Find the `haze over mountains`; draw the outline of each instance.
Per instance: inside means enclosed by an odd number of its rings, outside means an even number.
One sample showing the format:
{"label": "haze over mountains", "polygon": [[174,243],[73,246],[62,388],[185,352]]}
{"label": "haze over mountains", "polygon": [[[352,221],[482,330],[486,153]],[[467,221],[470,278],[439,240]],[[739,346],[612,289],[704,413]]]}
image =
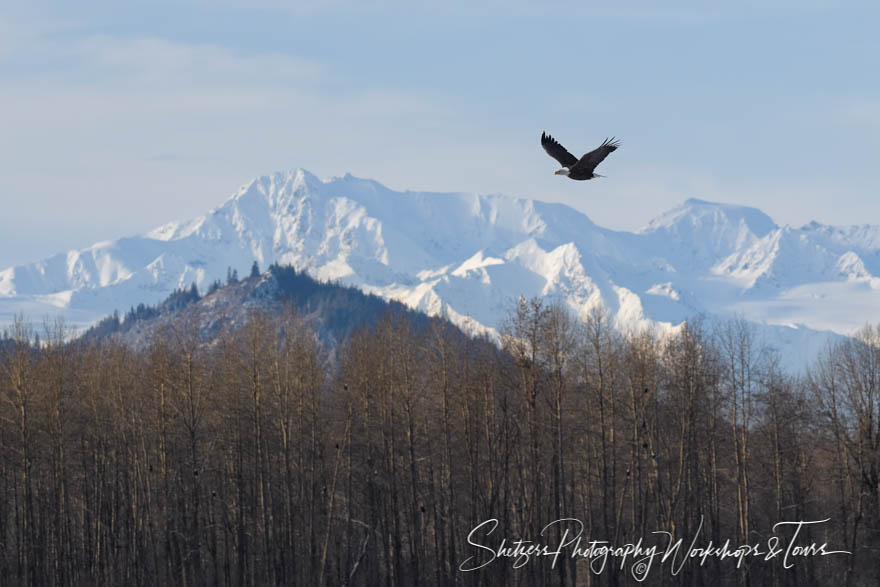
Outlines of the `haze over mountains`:
{"label": "haze over mountains", "polygon": [[[691,200],[659,216],[636,234],[598,227],[585,215],[565,205],[494,195],[483,196],[455,193],[395,192],[372,180],[346,176],[323,181],[303,169],[256,178],[204,216],[185,222],[171,222],[143,235],[106,242],[0,271],[0,326],[22,313],[34,321],[60,313],[71,323],[82,328],[115,311],[159,301],[175,289],[196,283],[202,293],[217,279],[224,280],[230,267],[245,275],[255,259],[263,269],[272,263],[290,264],[322,280],[336,280],[448,319],[470,331],[495,331],[519,296],[547,296],[564,301],[579,316],[603,305],[620,328],[654,326],[665,331],[694,316],[727,317],[739,312],[758,323],[765,343],[780,350],[786,364],[795,366],[821,348],[830,333],[848,334],[880,316],[880,225],[837,227],[814,222],[800,228],[778,226],[759,209]],[[602,198],[600,185],[585,188],[584,198]]]}

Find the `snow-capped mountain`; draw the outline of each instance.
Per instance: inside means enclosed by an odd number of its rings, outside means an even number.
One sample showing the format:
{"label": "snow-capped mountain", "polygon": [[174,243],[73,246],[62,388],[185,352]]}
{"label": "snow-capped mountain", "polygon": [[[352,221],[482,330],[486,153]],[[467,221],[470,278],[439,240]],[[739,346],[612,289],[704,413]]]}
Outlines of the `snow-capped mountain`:
{"label": "snow-capped mountain", "polygon": [[150,305],[194,281],[202,292],[233,268],[245,275],[255,259],[264,268],[274,262],[290,264],[323,280],[336,280],[434,314],[442,314],[466,329],[494,331],[508,314],[518,296],[550,296],[563,301],[581,316],[598,306],[606,307],[620,327],[654,326],[666,331],[695,315],[728,316],[738,312],[762,324],[769,344],[802,361],[805,353],[820,348],[830,331],[847,335],[868,321],[880,321],[880,226],[840,228],[813,223],[799,229],[780,227],[758,209],[690,200],[660,216],[636,233],[612,231],[595,225],[588,217],[564,205],[502,196],[453,193],[396,192],[370,180],[348,176],[322,180],[302,169],[255,179],[206,215],[186,222],[172,222],[143,235],[95,245],[0,271],[0,324],[7,324],[20,312],[35,320],[61,312],[74,325],[85,326],[118,309],[123,311],[142,302]]}

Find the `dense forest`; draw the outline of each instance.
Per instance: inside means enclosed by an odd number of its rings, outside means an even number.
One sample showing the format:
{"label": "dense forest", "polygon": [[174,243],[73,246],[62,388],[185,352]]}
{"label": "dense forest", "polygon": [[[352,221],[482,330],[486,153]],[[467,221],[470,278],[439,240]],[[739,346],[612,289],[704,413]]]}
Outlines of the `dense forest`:
{"label": "dense forest", "polygon": [[[742,319],[712,326],[693,321],[665,338],[650,332],[619,333],[599,311],[580,323],[557,305],[521,299],[502,329],[501,345],[466,337],[450,325],[393,313],[350,334],[331,357],[315,334],[291,306],[278,315],[254,311],[247,322],[204,343],[197,321],[182,319],[155,335],[147,351],[137,352],[110,337],[73,340],[60,322],[36,327],[19,320],[0,343],[0,580],[5,585],[627,585],[641,580],[650,585],[877,585],[880,570],[880,330],[867,326],[857,337],[827,348],[803,378],[783,374]],[[623,557],[628,543],[642,549]]]}

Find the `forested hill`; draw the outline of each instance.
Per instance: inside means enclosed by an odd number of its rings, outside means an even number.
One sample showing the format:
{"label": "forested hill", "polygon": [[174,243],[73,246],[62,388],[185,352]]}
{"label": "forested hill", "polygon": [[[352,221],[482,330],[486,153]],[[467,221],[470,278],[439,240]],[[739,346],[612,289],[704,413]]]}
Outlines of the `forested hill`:
{"label": "forested hill", "polygon": [[260,273],[255,264],[249,277],[240,280],[232,271],[224,284],[216,280],[203,296],[194,285],[185,289],[179,289],[155,306],[139,305],[120,315],[118,311],[102,320],[83,334],[82,340],[100,340],[112,337],[136,349],[145,349],[157,332],[174,325],[196,324],[201,338],[206,342],[213,340],[225,329],[233,329],[246,323],[250,314],[257,310],[277,315],[286,306],[292,307],[326,345],[334,346],[358,328],[375,324],[381,317],[390,313],[407,316],[409,323],[423,327],[433,320],[441,320],[411,309],[399,302],[386,300],[353,287],[319,281],[291,267],[273,264],[266,273]]}

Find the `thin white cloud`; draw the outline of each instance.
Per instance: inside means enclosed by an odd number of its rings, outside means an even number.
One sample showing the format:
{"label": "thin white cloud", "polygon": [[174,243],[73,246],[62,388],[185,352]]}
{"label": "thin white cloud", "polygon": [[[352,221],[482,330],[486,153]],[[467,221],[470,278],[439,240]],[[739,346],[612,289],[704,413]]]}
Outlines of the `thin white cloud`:
{"label": "thin white cloud", "polygon": [[[373,14],[380,11],[401,14],[415,12],[464,18],[483,17],[496,19],[510,17],[556,17],[561,18],[584,17],[591,19],[672,22],[698,22],[774,14],[787,15],[831,9],[837,4],[831,0],[777,0],[770,2],[763,0],[744,0],[735,4],[708,3],[702,0],[676,0],[660,3],[655,0],[631,0],[625,3],[610,3],[606,0],[550,0],[543,2],[528,0],[491,0],[480,2],[469,0],[451,0],[415,3],[405,0],[367,0],[360,2],[345,0],[324,0],[320,2],[290,2],[283,0],[256,0],[250,4],[260,9],[292,14],[340,13]],[[234,0],[219,0],[222,6],[236,7]],[[208,0],[192,0],[195,5],[217,4]]]}
{"label": "thin white cloud", "polygon": [[[240,131],[242,126],[269,134],[293,121],[301,128],[315,131],[318,123],[327,125],[331,133],[339,120],[351,129],[374,121],[395,122],[402,128],[410,121],[448,115],[450,109],[439,100],[402,89],[348,88],[319,62],[281,54],[244,54],[221,47],[178,43],[156,38],[119,39],[103,36],[57,44],[51,52],[65,56],[65,68],[48,68],[27,76],[14,77],[0,96],[0,117],[7,132],[20,140],[5,146],[13,152],[35,139],[54,138],[62,143],[77,134],[83,151],[89,148],[88,141],[104,132],[128,133],[132,140],[153,135],[156,127],[174,123],[192,133],[205,132],[207,136]],[[210,151],[217,146],[209,142],[201,146]],[[190,136],[193,148],[198,146],[197,136]]]}
{"label": "thin white cloud", "polygon": [[[263,87],[293,87],[306,83],[316,83],[324,72],[323,66],[315,61],[282,54],[264,53],[248,55],[222,47],[206,44],[183,44],[157,38],[120,39],[108,36],[97,36],[73,43],[68,49],[80,62],[79,67],[100,77],[95,80],[105,86],[121,82],[149,87],[159,83],[185,88],[246,87],[251,84]],[[75,77],[68,81],[77,82]]]}
{"label": "thin white cloud", "polygon": [[850,98],[839,102],[835,110],[837,119],[842,124],[849,126],[864,127],[864,126],[875,127],[880,126],[880,100],[859,97],[857,98]]}

